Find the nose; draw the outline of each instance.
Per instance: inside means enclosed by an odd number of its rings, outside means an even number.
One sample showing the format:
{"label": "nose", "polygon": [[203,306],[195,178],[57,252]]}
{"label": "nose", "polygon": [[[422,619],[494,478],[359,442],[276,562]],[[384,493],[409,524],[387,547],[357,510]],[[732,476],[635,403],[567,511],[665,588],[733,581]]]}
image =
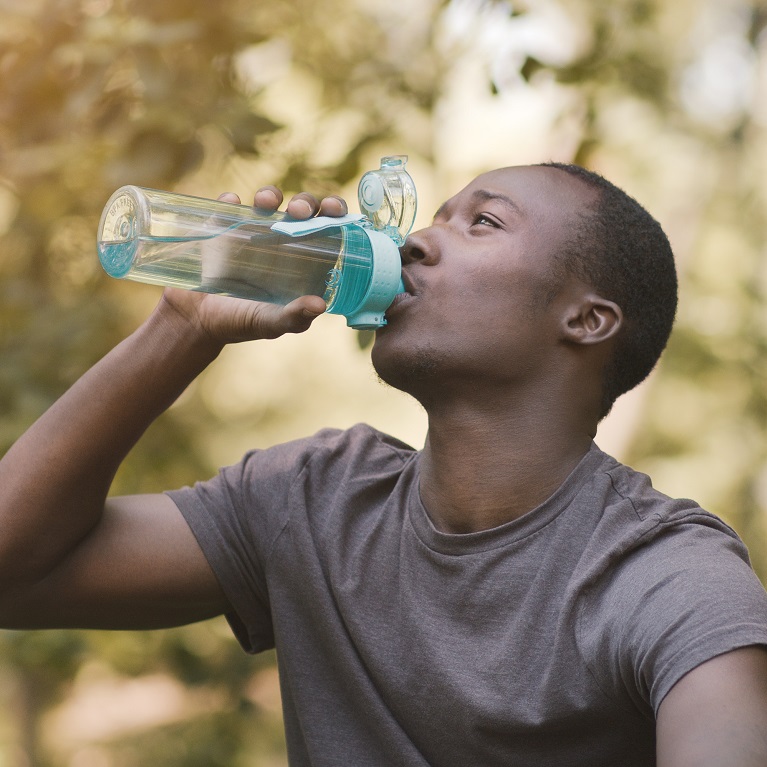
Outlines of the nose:
{"label": "nose", "polygon": [[436,262],[439,258],[434,236],[432,231],[434,227],[429,227],[410,234],[400,248],[400,252],[403,265],[417,262],[421,262],[430,265]]}

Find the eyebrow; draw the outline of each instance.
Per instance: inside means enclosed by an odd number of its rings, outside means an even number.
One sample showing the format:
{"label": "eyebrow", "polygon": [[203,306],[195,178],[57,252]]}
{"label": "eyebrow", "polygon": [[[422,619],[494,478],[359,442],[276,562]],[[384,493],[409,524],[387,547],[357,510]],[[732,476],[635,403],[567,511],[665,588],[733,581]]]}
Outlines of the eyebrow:
{"label": "eyebrow", "polygon": [[515,203],[513,199],[502,193],[479,189],[472,194],[472,198],[483,201],[495,200],[500,202],[518,215],[522,215],[522,209]]}
{"label": "eyebrow", "polygon": [[[521,209],[513,199],[502,193],[498,192],[492,192],[488,190],[481,189],[472,193],[471,198],[475,201],[499,201],[510,210],[517,215],[522,215],[523,213]],[[434,215],[434,219],[443,214],[452,201],[448,200],[441,205]]]}
{"label": "eyebrow", "polygon": [[436,220],[440,215],[444,213],[447,208],[449,204],[449,200],[441,204],[435,213],[432,220]]}

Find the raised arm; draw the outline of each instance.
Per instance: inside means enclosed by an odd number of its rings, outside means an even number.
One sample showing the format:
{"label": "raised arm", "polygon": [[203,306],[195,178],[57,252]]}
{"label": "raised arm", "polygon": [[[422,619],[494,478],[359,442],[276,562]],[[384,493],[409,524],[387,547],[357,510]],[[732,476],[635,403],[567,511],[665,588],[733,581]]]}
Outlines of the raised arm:
{"label": "raised arm", "polygon": [[[0,462],[0,626],[8,628],[63,627],[144,628],[177,625],[222,613],[229,607],[189,528],[170,499],[160,494],[106,499],[119,464],[153,420],[165,410],[229,342],[271,338],[304,331],[324,309],[324,302],[316,296],[303,296],[285,307],[169,289],[149,319],[79,380],[13,446]],[[287,209],[297,219],[317,213],[320,205],[307,194],[293,198]],[[283,199],[277,189],[267,187],[256,198],[259,207],[277,207]],[[333,198],[322,202],[322,214],[344,214],[345,204]]]}

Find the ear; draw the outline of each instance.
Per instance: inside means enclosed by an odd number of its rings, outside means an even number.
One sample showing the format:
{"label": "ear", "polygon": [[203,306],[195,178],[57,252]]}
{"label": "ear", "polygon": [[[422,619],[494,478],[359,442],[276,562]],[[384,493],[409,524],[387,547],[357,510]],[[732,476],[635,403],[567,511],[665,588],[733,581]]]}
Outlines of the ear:
{"label": "ear", "polygon": [[623,312],[617,304],[594,294],[580,296],[580,301],[572,303],[563,317],[563,330],[564,340],[581,345],[593,345],[601,343],[616,336],[623,324]]}

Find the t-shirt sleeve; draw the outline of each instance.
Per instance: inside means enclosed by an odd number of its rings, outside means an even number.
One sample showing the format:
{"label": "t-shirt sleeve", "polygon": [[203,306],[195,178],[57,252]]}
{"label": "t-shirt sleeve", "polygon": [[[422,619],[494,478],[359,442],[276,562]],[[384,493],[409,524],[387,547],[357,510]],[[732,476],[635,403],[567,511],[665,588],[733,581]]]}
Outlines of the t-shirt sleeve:
{"label": "t-shirt sleeve", "polygon": [[669,690],[683,675],[713,657],[746,646],[767,643],[767,594],[749,564],[745,546],[732,532],[708,522],[705,518],[668,526],[656,532],[651,541],[637,547],[612,573],[593,588],[585,604],[580,624],[582,643],[592,672],[608,694],[627,693],[640,709],[650,709],[655,713]]}
{"label": "t-shirt sleeve", "polygon": [[238,640],[245,650],[253,653],[273,648],[274,640],[266,573],[271,548],[288,521],[290,492],[293,481],[319,444],[330,435],[330,429],[314,438],[287,443],[264,450],[250,451],[238,464],[224,468],[210,480],[167,493],[178,507],[189,525],[232,607],[227,618]]}

